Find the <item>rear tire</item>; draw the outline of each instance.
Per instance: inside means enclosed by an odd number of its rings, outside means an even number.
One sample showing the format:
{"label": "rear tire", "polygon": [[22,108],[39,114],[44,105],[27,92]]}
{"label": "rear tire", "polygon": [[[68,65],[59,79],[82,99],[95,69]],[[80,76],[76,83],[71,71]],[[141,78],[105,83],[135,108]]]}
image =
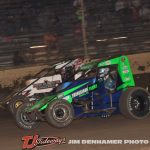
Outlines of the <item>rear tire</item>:
{"label": "rear tire", "polygon": [[58,128],[62,128],[67,126],[71,123],[74,118],[74,110],[71,104],[64,100],[57,100],[53,101],[53,102],[49,104],[48,108],[46,110],[46,118],[49,124],[53,126]]}
{"label": "rear tire", "polygon": [[18,127],[22,129],[29,130],[30,130],[34,129],[38,127],[40,122],[33,121],[28,115],[29,114],[25,112],[25,109],[28,107],[26,106],[28,105],[24,104],[20,106],[19,107],[17,110],[15,115],[14,116]]}
{"label": "rear tire", "polygon": [[8,105],[9,105],[10,112],[13,114],[15,114],[20,105],[22,105],[24,103],[28,102],[29,100],[26,96],[20,95],[15,96],[13,97]]}
{"label": "rear tire", "polygon": [[134,88],[130,88],[126,90],[126,91],[122,93],[122,95],[120,99],[119,108],[120,106],[120,111],[125,117],[133,119],[142,119],[148,117],[150,113],[150,94],[144,89],[140,87],[132,87]]}

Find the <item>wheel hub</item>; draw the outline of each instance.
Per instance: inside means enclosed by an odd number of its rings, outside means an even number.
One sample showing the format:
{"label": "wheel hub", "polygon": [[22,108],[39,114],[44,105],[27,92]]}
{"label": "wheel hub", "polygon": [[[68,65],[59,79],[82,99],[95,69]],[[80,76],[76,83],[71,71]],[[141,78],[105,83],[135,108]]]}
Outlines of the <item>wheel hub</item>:
{"label": "wheel hub", "polygon": [[66,106],[64,105],[60,105],[56,106],[53,110],[53,118],[59,122],[63,122],[68,119],[69,115],[69,111],[68,111]]}
{"label": "wheel hub", "polygon": [[147,103],[145,97],[141,96],[134,96],[136,97],[132,97],[131,104],[132,112],[136,115],[141,115],[142,114],[147,113]]}
{"label": "wheel hub", "polygon": [[138,110],[140,107],[140,103],[138,99],[133,99],[133,105],[135,106],[132,106],[136,109],[134,110]]}
{"label": "wheel hub", "polygon": [[65,114],[65,110],[61,108],[60,108],[55,111],[56,117],[61,118],[63,118]]}
{"label": "wheel hub", "polygon": [[22,101],[19,101],[15,103],[15,108],[18,108],[21,104],[22,106]]}
{"label": "wheel hub", "polygon": [[27,113],[23,112],[21,115],[22,120],[24,120],[26,122],[30,123],[31,121]]}

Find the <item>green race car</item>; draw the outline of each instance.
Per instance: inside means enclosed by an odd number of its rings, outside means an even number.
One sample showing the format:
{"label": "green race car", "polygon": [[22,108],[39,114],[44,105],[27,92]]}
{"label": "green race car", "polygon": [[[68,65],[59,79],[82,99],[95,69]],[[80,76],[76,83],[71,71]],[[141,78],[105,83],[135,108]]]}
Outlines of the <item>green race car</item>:
{"label": "green race car", "polygon": [[15,117],[16,122],[18,126],[24,129],[31,129],[35,128],[39,125],[40,121],[46,121],[52,126],[60,128],[68,126],[75,118],[90,117],[98,116],[108,118],[111,114],[121,112],[125,116],[129,118],[138,119],[142,119],[146,117],[150,114],[150,96],[148,92],[144,89],[140,87],[136,87],[128,58],[125,56],[120,56],[118,57],[100,61],[96,60],[89,63],[83,64],[78,71],[81,75],[78,79],[65,82],[61,84],[50,93],[37,101],[31,102],[26,103],[20,106],[16,112]]}

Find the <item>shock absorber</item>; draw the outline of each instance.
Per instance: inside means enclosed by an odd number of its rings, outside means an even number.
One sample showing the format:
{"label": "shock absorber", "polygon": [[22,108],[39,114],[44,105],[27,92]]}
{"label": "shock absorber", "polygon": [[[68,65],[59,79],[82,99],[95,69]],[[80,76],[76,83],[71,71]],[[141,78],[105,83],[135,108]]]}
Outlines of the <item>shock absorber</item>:
{"label": "shock absorber", "polygon": [[112,98],[112,94],[110,93],[109,92],[110,104],[111,109],[113,107]]}
{"label": "shock absorber", "polygon": [[91,110],[95,109],[94,108],[93,104],[94,106],[93,99],[93,91],[92,93],[92,97],[91,106]]}

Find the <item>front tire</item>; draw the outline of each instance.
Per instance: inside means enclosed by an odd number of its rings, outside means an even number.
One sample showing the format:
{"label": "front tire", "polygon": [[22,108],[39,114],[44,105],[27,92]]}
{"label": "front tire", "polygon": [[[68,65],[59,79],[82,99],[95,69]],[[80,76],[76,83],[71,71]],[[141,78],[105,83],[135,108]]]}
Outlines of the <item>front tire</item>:
{"label": "front tire", "polygon": [[17,110],[15,116],[14,114],[16,122],[18,127],[26,130],[31,130],[37,128],[39,126],[39,122],[34,121],[30,118],[28,113],[25,112],[25,109],[28,107],[26,106],[28,105],[24,104],[20,106],[19,107]]}
{"label": "front tire", "polygon": [[71,104],[64,100],[57,100],[53,101],[53,102],[49,104],[48,108],[46,110],[46,118],[49,124],[53,126],[58,128],[62,128],[67,126],[71,123],[74,118],[74,110]]}
{"label": "front tire", "polygon": [[120,111],[125,117],[133,119],[142,119],[148,117],[150,113],[150,94],[144,89],[140,87],[133,87],[128,89],[124,92],[123,93],[120,99],[120,105],[119,103],[120,109]]}

